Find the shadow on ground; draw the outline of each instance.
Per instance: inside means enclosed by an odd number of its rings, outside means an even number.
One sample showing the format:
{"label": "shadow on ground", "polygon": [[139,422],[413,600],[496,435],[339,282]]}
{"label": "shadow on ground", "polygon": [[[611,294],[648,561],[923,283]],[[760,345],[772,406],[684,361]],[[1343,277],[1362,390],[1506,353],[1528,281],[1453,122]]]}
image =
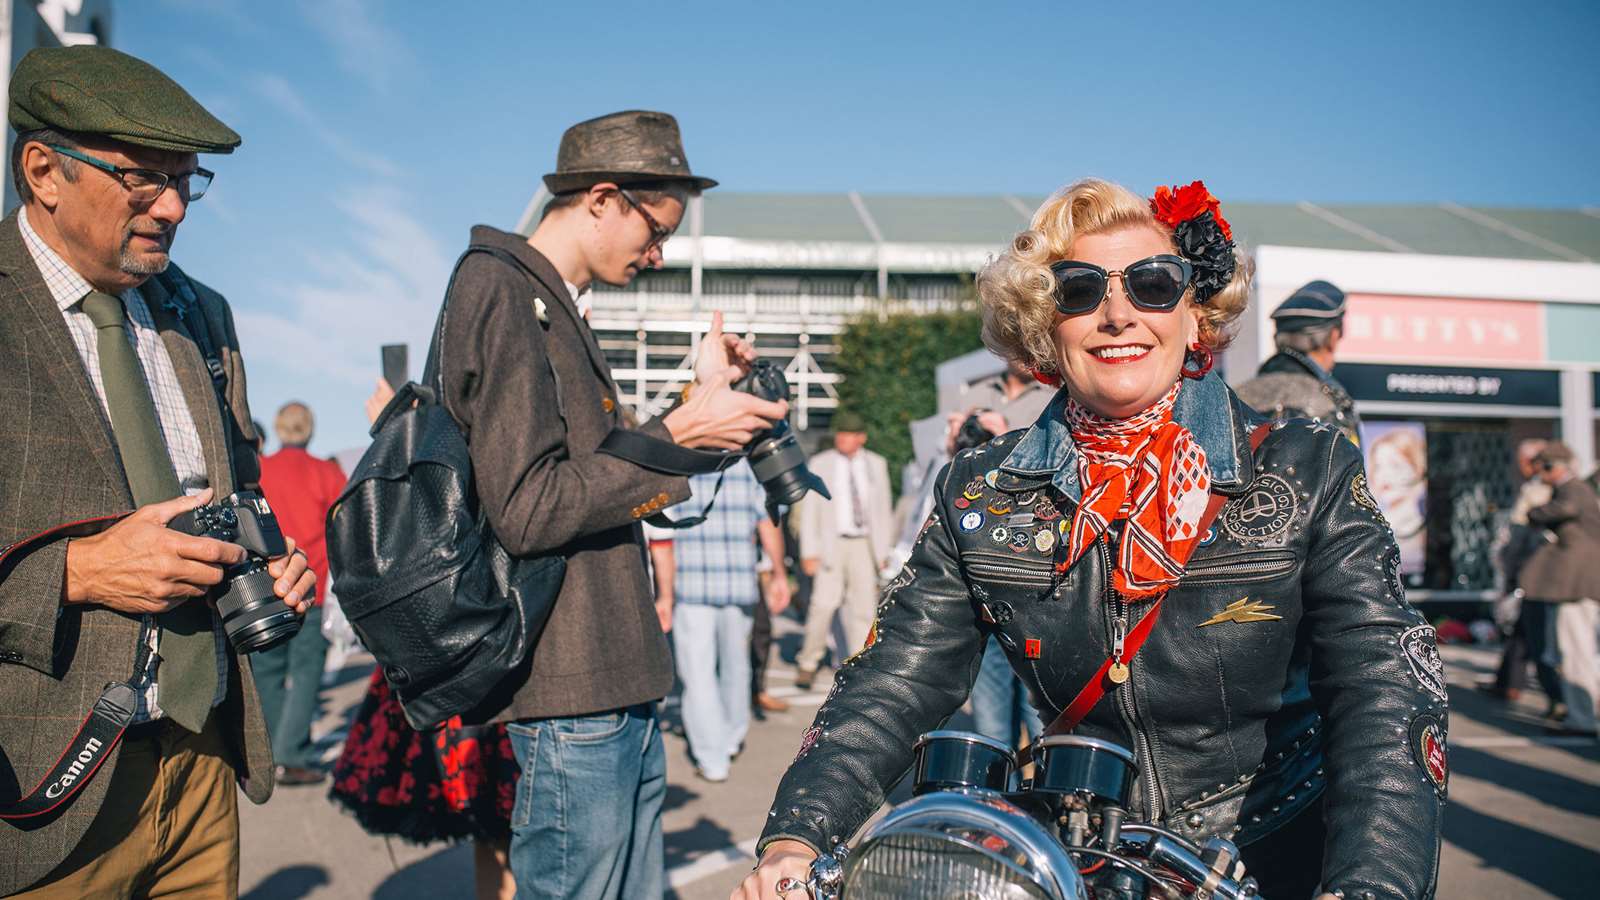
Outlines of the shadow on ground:
{"label": "shadow on ground", "polygon": [[315,865],[292,865],[276,871],[258,884],[248,893],[241,895],[240,900],[297,900],[308,895],[315,889],[330,884],[329,874],[323,867]]}
{"label": "shadow on ground", "polygon": [[1590,849],[1491,815],[1458,803],[1450,805],[1444,817],[1444,839],[1482,860],[1493,860],[1484,867],[1503,871],[1552,896],[1572,897],[1574,873],[1594,872],[1596,854]]}
{"label": "shadow on ground", "polygon": [[472,845],[468,842],[443,848],[429,856],[396,871],[382,882],[371,894],[372,900],[412,900],[419,897],[454,898],[472,896],[474,881]]}

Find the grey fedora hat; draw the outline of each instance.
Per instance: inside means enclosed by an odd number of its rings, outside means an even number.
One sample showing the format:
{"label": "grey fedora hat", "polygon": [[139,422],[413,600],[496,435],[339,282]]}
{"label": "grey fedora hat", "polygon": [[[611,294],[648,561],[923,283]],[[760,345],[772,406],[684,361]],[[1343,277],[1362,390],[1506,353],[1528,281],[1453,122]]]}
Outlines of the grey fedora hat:
{"label": "grey fedora hat", "polygon": [[544,184],[553,195],[591,187],[600,182],[613,182],[622,185],[644,182],[679,181],[688,183],[698,190],[706,190],[718,184],[715,180],[695,175],[691,171],[684,153],[678,123],[673,116],[660,112],[634,110],[615,113],[581,122],[566,130],[560,143],[556,171],[544,176]]}

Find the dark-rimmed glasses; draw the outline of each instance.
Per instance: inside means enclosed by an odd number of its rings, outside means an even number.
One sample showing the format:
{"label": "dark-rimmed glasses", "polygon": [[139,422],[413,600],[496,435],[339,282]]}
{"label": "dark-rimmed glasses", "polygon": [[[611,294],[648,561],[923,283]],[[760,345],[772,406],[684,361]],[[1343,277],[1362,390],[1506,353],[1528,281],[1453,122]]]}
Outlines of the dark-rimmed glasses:
{"label": "dark-rimmed glasses", "polygon": [[1056,280],[1054,295],[1057,308],[1064,315],[1074,315],[1090,312],[1098,308],[1108,295],[1110,279],[1114,276],[1122,278],[1125,293],[1136,307],[1151,311],[1170,311],[1177,306],[1192,280],[1193,270],[1189,261],[1175,255],[1161,254],[1137,261],[1120,270],[1108,271],[1094,264],[1075,260],[1061,260],[1050,265]]}
{"label": "dark-rimmed glasses", "polygon": [[131,195],[133,200],[141,205],[152,203],[171,185],[176,181],[180,195],[186,203],[201,199],[214,177],[214,173],[202,167],[197,167],[191,171],[175,175],[156,170],[117,166],[68,147],[53,144],[46,146],[62,155],[84,163],[109,174],[118,180]]}
{"label": "dark-rimmed glasses", "polygon": [[663,247],[666,241],[674,235],[674,229],[666,229],[646,210],[640,202],[627,191],[619,187],[616,192],[636,211],[643,217],[651,233],[651,238],[644,249],[643,254],[648,255],[652,250]]}

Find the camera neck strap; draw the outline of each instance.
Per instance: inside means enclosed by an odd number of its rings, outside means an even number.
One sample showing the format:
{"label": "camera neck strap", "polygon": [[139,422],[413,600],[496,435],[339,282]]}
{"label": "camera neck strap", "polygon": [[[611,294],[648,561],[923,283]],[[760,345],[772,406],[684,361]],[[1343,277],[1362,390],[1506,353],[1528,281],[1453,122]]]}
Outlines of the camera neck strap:
{"label": "camera neck strap", "polygon": [[[62,807],[83,788],[98,771],[121,740],[137,709],[139,686],[147,677],[151,658],[150,639],[154,624],[153,617],[142,616],[133,674],[127,681],[108,684],[63,752],[33,789],[14,801],[0,803],[0,819],[16,823],[26,823],[47,815]],[[101,532],[126,516],[119,514],[63,524],[0,550],[0,581],[33,550],[57,540],[88,536]]]}
{"label": "camera neck strap", "polygon": [[645,521],[654,526],[669,529],[680,529],[698,526],[706,521],[720,492],[727,468],[745,458],[745,454],[698,450],[665,441],[640,431],[615,427],[601,442],[598,452],[613,456],[650,470],[675,475],[686,476],[716,472],[720,473],[710,499],[699,514],[675,521],[660,513],[646,517]]}

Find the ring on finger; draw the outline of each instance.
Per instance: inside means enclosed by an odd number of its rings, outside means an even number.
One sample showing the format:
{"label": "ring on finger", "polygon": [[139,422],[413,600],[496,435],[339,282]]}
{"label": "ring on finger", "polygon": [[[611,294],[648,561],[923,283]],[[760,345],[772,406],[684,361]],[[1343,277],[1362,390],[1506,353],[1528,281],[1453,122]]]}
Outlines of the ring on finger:
{"label": "ring on finger", "polygon": [[799,880],[790,876],[785,876],[777,881],[775,885],[775,889],[779,896],[784,896],[789,892],[803,888],[805,884]]}

